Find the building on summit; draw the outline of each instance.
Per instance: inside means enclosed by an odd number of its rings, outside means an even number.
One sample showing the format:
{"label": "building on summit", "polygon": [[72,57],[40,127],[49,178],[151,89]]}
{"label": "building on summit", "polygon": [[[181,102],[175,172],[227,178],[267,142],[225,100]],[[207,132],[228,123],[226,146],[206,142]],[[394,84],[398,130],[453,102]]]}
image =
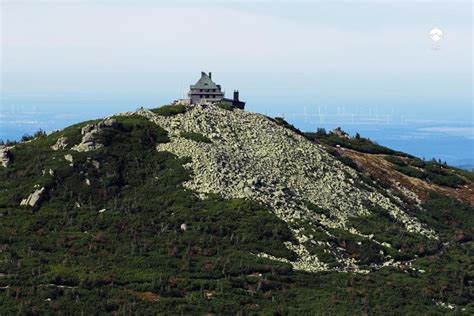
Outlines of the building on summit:
{"label": "building on summit", "polygon": [[190,90],[188,94],[188,98],[187,102],[191,104],[195,104],[209,102],[221,103],[234,106],[240,109],[244,109],[246,103],[239,100],[239,92],[236,90],[234,90],[233,99],[229,99],[224,97],[225,93],[222,91],[221,86],[212,81],[212,73],[206,74],[205,72],[201,72],[201,77],[195,84],[190,86]]}

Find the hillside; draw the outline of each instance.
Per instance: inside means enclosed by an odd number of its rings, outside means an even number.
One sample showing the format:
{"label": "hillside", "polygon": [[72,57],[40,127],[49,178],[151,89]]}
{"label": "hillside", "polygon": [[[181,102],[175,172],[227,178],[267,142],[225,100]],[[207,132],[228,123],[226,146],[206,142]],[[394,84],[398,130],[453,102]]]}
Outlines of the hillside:
{"label": "hillside", "polygon": [[282,120],[223,106],[208,105],[191,107],[173,106],[123,113],[101,120],[85,122],[8,147],[0,148],[0,298],[0,314],[96,313],[139,314],[159,313],[168,314],[313,314],[318,311],[329,313],[445,313],[472,314],[474,202],[472,173],[415,158],[368,142],[331,135],[304,134]]}

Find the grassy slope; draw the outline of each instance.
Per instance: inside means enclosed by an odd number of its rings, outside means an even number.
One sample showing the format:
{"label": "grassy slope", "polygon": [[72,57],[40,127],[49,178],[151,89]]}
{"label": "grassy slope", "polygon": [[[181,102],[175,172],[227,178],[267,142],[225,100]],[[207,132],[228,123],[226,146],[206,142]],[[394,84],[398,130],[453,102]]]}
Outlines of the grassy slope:
{"label": "grassy slope", "polygon": [[[89,314],[108,312],[187,314],[252,312],[302,315],[323,310],[328,313],[414,313],[441,312],[445,310],[435,305],[433,300],[458,304],[472,311],[474,306],[468,305],[472,288],[472,243],[457,244],[416,260],[414,265],[425,269],[427,273],[407,272],[387,268],[367,275],[334,272],[311,274],[293,271],[289,265],[259,258],[252,254],[262,251],[279,257],[294,258],[295,254],[285,249],[283,242],[292,239],[289,229],[263,205],[241,200],[223,200],[217,197],[200,200],[180,185],[190,176],[182,166],[185,162],[166,152],[155,152],[154,143],[167,141],[166,131],[138,117],[120,117],[120,128],[102,132],[100,137],[105,147],[93,152],[78,153],[65,150],[53,151],[49,148],[59,136],[67,135],[70,146],[80,141],[80,124],[49,136],[19,145],[12,151],[13,161],[9,168],[0,168],[0,296],[0,314],[50,313],[57,310],[67,314],[83,312]],[[448,213],[457,220],[459,204],[442,204],[442,211],[435,205],[429,208],[429,219],[447,231],[453,231],[452,227],[436,217]],[[19,207],[20,200],[32,192],[35,184],[47,187],[49,192],[37,210]],[[73,168],[63,158],[67,152],[74,155]],[[472,208],[464,207],[462,215],[472,220]],[[342,236],[346,248],[353,243],[350,236]],[[92,159],[101,163],[100,169],[94,168]],[[186,232],[180,229],[181,223],[187,223]],[[50,177],[47,172],[51,168],[56,172]]]}

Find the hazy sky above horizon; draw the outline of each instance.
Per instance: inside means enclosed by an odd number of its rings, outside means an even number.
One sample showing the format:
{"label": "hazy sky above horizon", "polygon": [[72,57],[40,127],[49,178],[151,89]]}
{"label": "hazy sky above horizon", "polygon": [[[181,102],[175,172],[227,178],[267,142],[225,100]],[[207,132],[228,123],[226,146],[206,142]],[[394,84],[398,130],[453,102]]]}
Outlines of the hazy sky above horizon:
{"label": "hazy sky above horizon", "polygon": [[[198,79],[201,70],[213,72],[213,78],[230,92],[237,87],[251,110],[262,112],[301,112],[302,107],[347,107],[348,111],[359,106],[375,107],[382,112],[404,114],[413,118],[473,120],[472,97],[472,1],[370,1],[335,2],[331,1],[91,1],[2,1],[1,100],[3,109],[23,105],[69,112],[80,106],[89,111],[118,108],[163,104],[181,96],[182,92]],[[445,35],[435,50],[428,32],[435,27],[442,29]]]}

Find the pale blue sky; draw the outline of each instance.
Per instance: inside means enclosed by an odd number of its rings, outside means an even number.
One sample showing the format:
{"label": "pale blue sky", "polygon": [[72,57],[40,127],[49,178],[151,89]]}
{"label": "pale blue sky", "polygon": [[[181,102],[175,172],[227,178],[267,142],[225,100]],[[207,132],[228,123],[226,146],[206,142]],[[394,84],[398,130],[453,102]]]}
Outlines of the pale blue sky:
{"label": "pale blue sky", "polygon": [[[137,107],[163,104],[181,96],[182,91],[197,80],[201,70],[213,72],[213,78],[230,92],[235,88],[239,89],[250,110],[272,114],[314,111],[319,108],[357,113],[360,109],[413,119],[436,120],[443,119],[473,121],[472,100],[472,1],[350,1],[346,2],[320,1],[31,1],[2,1],[1,99],[3,111],[22,106],[40,111],[54,110],[65,114],[81,112],[83,116],[113,112]],[[434,50],[428,31],[435,27],[445,32],[438,49]]]}

